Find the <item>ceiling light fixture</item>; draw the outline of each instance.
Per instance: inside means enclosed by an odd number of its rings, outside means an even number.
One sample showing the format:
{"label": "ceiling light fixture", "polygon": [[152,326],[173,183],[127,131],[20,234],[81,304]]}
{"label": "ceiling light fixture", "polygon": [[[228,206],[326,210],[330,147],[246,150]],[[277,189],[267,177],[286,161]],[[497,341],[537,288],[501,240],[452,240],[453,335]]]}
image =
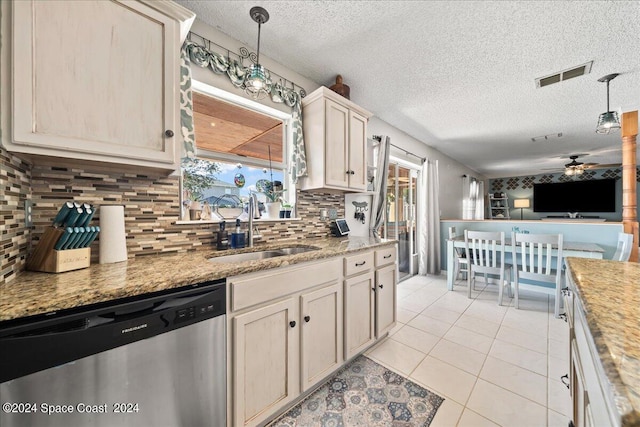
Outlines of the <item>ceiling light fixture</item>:
{"label": "ceiling light fixture", "polygon": [[245,91],[255,100],[263,99],[271,90],[271,81],[268,73],[265,69],[259,62],[261,25],[269,20],[269,14],[264,8],[257,6],[250,9],[250,15],[253,20],[258,23],[258,38],[256,63],[251,65],[247,76],[245,80]]}
{"label": "ceiling light fixture", "polygon": [[564,174],[568,176],[581,175],[584,171],[584,163],[575,160],[579,157],[576,155],[572,155],[571,157],[570,155],[571,162],[567,164],[565,164],[565,169]]}
{"label": "ceiling light fixture", "polygon": [[596,133],[603,134],[609,134],[610,132],[618,130],[621,127],[618,113],[614,111],[610,111],[609,102],[609,82],[618,76],[620,74],[614,73],[615,74],[610,74],[598,79],[598,82],[606,82],[607,88],[607,111],[599,115],[598,124],[596,129]]}

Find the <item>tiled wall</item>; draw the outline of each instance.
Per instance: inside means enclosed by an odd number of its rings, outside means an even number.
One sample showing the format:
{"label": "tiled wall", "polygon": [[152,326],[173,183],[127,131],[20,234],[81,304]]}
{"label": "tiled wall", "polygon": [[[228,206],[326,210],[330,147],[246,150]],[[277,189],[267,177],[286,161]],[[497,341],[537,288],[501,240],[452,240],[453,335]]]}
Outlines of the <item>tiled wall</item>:
{"label": "tiled wall", "polygon": [[30,230],[25,226],[24,203],[30,196],[30,188],[31,172],[28,164],[13,156],[0,147],[0,270],[1,274],[0,281],[8,281],[14,278],[16,273],[24,268],[30,237]]}
{"label": "tiled wall", "polygon": [[[3,151],[2,160],[2,187],[7,189],[8,202],[2,201],[3,221],[12,227],[2,231],[3,254],[2,259],[2,275],[9,281],[17,271],[23,270],[31,239],[31,247],[35,246],[46,227],[50,226],[57,211],[64,201],[72,200],[97,206],[112,204],[125,205],[125,229],[127,233],[128,258],[170,252],[182,252],[214,246],[218,226],[214,224],[174,224],[180,218],[179,191],[179,180],[177,176],[168,176],[160,172],[155,173],[115,172],[108,167],[100,166],[85,167],[46,165],[29,166]],[[329,230],[329,222],[319,220],[319,209],[336,209],[339,217],[344,215],[344,195],[337,193],[312,193],[298,191],[297,196],[297,215],[302,220],[261,223],[257,224],[262,237],[256,243],[327,236]],[[24,227],[23,205],[25,198],[32,198],[34,205],[34,228],[30,231]],[[99,238],[92,244],[92,262],[98,262]],[[98,209],[91,224],[98,225],[100,210]]]}

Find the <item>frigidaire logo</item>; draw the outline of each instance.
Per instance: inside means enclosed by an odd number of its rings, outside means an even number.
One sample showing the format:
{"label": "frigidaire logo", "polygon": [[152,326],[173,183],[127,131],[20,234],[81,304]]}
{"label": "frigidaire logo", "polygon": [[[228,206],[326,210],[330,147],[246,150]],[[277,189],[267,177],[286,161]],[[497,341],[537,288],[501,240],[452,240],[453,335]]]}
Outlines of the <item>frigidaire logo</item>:
{"label": "frigidaire logo", "polygon": [[147,324],[142,324],[129,328],[124,329],[120,332],[123,334],[133,332],[138,330],[143,329],[147,327]]}

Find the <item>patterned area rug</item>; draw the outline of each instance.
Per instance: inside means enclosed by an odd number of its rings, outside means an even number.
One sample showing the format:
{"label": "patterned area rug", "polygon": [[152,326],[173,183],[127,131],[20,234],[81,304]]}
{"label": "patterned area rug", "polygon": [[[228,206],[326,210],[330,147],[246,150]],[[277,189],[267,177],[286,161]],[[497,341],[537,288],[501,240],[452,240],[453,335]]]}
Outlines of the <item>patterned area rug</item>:
{"label": "patterned area rug", "polygon": [[376,427],[380,426],[391,427],[428,427],[444,399],[364,356],[360,356],[344,368],[311,395],[270,424],[269,427],[352,427],[359,426]]}

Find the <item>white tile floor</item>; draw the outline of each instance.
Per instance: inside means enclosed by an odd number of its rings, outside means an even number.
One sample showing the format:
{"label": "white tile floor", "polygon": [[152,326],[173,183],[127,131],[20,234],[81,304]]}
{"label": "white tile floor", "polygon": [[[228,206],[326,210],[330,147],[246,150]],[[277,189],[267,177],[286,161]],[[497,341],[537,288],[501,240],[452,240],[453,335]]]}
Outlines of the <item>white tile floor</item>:
{"label": "white tile floor", "polygon": [[466,283],[458,280],[452,292],[446,290],[446,276],[416,276],[398,284],[398,325],[392,330],[389,338],[367,352],[369,357],[445,398],[432,423],[432,427],[447,426],[478,427],[483,426],[566,427],[569,421],[571,406],[569,392],[560,380],[560,376],[568,372],[568,326],[563,320],[553,318],[553,296],[520,290],[520,309],[516,310],[511,299],[506,297],[503,307],[497,305],[497,286],[477,282],[478,290],[472,293],[472,299],[467,298]]}

